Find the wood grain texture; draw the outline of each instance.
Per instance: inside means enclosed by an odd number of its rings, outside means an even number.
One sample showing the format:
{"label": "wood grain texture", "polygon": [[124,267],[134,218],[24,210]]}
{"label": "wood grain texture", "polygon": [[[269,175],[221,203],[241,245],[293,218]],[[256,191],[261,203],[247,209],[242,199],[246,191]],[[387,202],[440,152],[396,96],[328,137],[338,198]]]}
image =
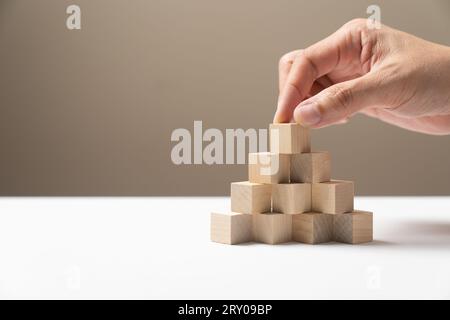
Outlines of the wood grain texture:
{"label": "wood grain texture", "polygon": [[285,154],[293,154],[305,152],[310,152],[311,148],[310,135],[310,130],[298,124],[290,123],[284,123],[282,124],[270,124],[270,148],[271,152]]}
{"label": "wood grain texture", "polygon": [[314,213],[305,213],[293,215],[293,227],[292,236],[294,241],[310,244],[326,243],[327,242],[333,241],[333,216],[335,216],[331,214],[319,213]]}
{"label": "wood grain texture", "polygon": [[311,211],[311,184],[299,183],[291,184],[276,184],[272,185],[272,201],[273,211],[282,213],[287,214],[296,214]]}
{"label": "wood grain texture", "polygon": [[344,213],[353,211],[354,195],[354,183],[350,181],[337,180],[333,180],[329,182],[317,183],[312,183],[312,211],[316,212],[334,214]]}
{"label": "wood grain texture", "polygon": [[210,222],[210,233],[211,241],[226,244],[238,244],[252,241],[253,237],[252,218],[251,214],[236,213],[232,212],[230,213],[211,213]]}
{"label": "wood grain texture", "polygon": [[291,241],[292,237],[292,215],[283,214],[279,213],[265,213],[263,214],[253,214],[253,235],[254,241],[269,244],[277,244]]}
{"label": "wood grain texture", "polygon": [[334,241],[352,244],[357,244],[369,242],[373,241],[373,214],[370,212],[356,210],[350,213],[337,214],[334,218]]}
{"label": "wood grain texture", "polygon": [[271,212],[271,192],[272,186],[267,184],[252,183],[248,181],[238,182],[231,183],[231,211],[239,213],[258,213]]}
{"label": "wood grain texture", "polygon": [[290,177],[291,182],[304,183],[317,183],[330,181],[331,177],[331,158],[329,152],[313,152],[311,153],[307,153],[295,154],[291,155],[291,159],[290,166],[291,166]]}
{"label": "wood grain texture", "polygon": [[248,167],[249,181],[255,183],[271,184],[280,183],[288,183],[290,180],[290,159],[289,155],[283,154],[279,154],[268,152],[262,152],[260,153],[249,153],[249,162]]}

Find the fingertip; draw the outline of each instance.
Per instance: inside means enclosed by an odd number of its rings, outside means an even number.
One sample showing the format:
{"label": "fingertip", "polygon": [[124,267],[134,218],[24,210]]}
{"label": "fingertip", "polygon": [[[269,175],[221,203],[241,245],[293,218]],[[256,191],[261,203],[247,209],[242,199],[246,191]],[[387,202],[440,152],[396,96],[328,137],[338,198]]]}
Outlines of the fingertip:
{"label": "fingertip", "polygon": [[279,123],[278,113],[276,112],[273,119],[273,123]]}
{"label": "fingertip", "polygon": [[290,122],[291,118],[286,113],[286,112],[281,111],[280,108],[278,108],[275,114],[273,121],[273,123],[286,123]]}

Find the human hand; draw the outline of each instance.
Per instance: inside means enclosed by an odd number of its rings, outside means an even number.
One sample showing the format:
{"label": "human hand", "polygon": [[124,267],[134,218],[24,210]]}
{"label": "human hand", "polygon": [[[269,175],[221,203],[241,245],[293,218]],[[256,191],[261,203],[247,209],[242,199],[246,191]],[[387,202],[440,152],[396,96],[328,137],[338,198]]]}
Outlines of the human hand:
{"label": "human hand", "polygon": [[397,126],[414,131],[432,134],[450,134],[450,48],[423,40],[408,34],[383,25],[380,29],[369,29],[365,19],[357,19],[351,21],[327,38],[305,49],[289,52],[280,59],[279,70],[279,86],[280,94],[274,122],[287,122],[294,121],[308,127],[317,128],[347,121],[349,117],[359,112]]}

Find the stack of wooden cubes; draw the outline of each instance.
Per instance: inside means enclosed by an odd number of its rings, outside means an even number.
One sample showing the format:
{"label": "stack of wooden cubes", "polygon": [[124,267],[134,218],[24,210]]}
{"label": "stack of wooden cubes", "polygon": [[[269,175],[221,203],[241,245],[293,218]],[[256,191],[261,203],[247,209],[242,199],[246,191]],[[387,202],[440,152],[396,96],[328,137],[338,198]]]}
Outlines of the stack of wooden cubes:
{"label": "stack of wooden cubes", "polygon": [[354,210],[354,185],[352,181],[331,180],[331,161],[329,152],[311,152],[310,134],[309,130],[297,124],[270,124],[270,152],[256,153],[249,153],[249,181],[231,183],[231,213],[211,213],[211,240],[218,243],[237,244],[252,241],[273,244],[293,241],[311,244],[323,243],[333,241],[354,244],[369,242],[373,240],[373,213]]}

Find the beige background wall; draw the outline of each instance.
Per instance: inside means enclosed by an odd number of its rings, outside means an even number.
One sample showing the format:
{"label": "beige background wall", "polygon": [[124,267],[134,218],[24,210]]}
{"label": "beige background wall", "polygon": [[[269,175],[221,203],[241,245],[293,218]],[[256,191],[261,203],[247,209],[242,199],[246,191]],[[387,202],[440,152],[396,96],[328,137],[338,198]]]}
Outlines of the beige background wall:
{"label": "beige background wall", "polygon": [[[0,195],[213,195],[228,194],[228,182],[243,180],[246,174],[246,166],[173,166],[170,160],[170,134],[175,127],[192,128],[193,120],[203,120],[204,127],[231,128],[266,128],[272,118],[276,102],[277,61],[284,52],[306,46],[324,37],[352,18],[365,16],[365,10],[373,1],[348,1],[174,0],[77,0],[0,0]],[[358,115],[349,125],[314,131],[313,140],[315,148],[332,151],[334,177],[356,180],[357,193],[361,195],[450,195],[450,137],[432,137],[404,131]],[[391,1],[377,1],[381,5],[383,22],[434,41],[450,45],[450,2],[446,0],[422,1]],[[74,2],[82,7],[82,31],[68,31],[65,26],[65,8]]]}

